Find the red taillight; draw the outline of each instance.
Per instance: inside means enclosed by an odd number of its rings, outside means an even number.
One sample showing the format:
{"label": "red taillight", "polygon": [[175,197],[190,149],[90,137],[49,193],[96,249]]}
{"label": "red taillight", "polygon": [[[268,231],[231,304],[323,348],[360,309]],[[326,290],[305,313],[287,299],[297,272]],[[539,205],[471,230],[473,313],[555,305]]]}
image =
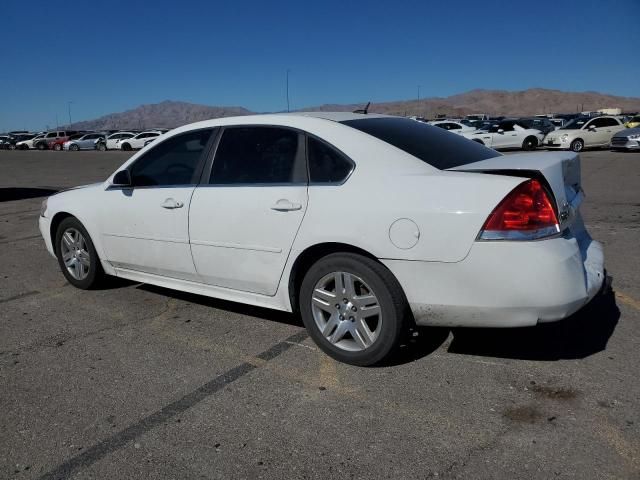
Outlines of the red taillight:
{"label": "red taillight", "polygon": [[488,217],[478,237],[485,240],[529,240],[554,235],[560,231],[558,219],[549,194],[538,180],[531,179],[520,184],[506,196]]}

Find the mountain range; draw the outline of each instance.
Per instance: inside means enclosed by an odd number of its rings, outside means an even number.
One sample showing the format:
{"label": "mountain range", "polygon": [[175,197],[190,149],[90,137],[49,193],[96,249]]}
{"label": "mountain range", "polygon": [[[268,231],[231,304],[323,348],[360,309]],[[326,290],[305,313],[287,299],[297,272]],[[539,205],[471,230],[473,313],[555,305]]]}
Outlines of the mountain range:
{"label": "mountain range", "polygon": [[[605,108],[619,108],[627,112],[640,112],[640,98],[615,96],[596,92],[568,92],[538,88],[519,91],[491,90],[475,90],[447,97],[437,97],[376,103],[371,104],[368,112],[407,116],[416,115],[430,118],[439,114],[453,117],[457,117],[475,113],[483,113],[491,115],[522,116],[546,113],[571,113],[579,111],[590,111]],[[245,115],[256,113],[239,106],[224,107],[220,106],[209,106],[178,101],[166,101],[155,104],[142,105],[131,110],[106,115],[96,119],[73,123],[70,128],[90,130],[121,129],[173,128],[181,125],[212,118]],[[366,102],[355,104],[328,104],[300,109],[304,111],[351,111],[364,107]]]}

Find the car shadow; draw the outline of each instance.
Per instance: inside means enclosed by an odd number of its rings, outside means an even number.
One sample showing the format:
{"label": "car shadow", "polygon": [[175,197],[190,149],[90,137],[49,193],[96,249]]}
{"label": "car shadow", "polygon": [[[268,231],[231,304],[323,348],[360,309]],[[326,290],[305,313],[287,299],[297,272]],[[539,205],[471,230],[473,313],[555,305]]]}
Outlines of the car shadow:
{"label": "car shadow", "polygon": [[[453,337],[447,349],[447,353],[523,360],[554,361],[568,359],[582,359],[605,350],[609,339],[613,333],[620,317],[613,290],[609,289],[606,293],[600,294],[581,310],[564,320],[530,327],[508,329],[492,328],[469,328],[417,327],[410,332],[395,353],[377,366],[384,367],[406,364],[430,355],[443,345],[451,333]],[[297,314],[248,305],[169,289],[147,284],[137,284],[135,288],[203,306],[304,328],[301,318]],[[135,284],[126,280],[114,279],[109,288],[117,288]]]}
{"label": "car shadow", "polygon": [[609,339],[613,333],[620,317],[620,312],[616,304],[614,292],[610,289],[605,293],[597,296],[589,304],[565,320],[531,327],[508,329],[452,329],[453,339],[448,348],[449,353],[500,358],[545,361],[552,361],[568,359],[581,359],[605,350]]}
{"label": "car shadow", "polygon": [[30,188],[10,187],[5,188],[0,188],[0,202],[14,201],[34,198],[45,197],[52,195],[58,191],[58,189],[46,188]]}

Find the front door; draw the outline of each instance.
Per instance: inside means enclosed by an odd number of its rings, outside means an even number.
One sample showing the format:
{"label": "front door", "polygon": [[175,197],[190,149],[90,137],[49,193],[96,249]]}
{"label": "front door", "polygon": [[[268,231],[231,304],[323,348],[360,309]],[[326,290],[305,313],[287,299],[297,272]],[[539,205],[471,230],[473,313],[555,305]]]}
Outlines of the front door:
{"label": "front door", "polygon": [[107,260],[116,267],[187,280],[198,280],[190,251],[188,231],[188,213],[190,201],[204,164],[208,143],[212,136],[212,129],[204,129],[174,136],[156,145],[128,167],[132,180],[132,188],[110,188],[105,192],[101,207],[101,228]]}
{"label": "front door", "polygon": [[284,128],[255,126],[251,127],[227,127],[222,133],[207,183],[196,188],[191,202],[189,225],[191,248],[197,272],[203,282],[212,285],[271,296],[275,294],[291,248],[307,208],[307,175],[304,148],[304,136],[296,131]]}

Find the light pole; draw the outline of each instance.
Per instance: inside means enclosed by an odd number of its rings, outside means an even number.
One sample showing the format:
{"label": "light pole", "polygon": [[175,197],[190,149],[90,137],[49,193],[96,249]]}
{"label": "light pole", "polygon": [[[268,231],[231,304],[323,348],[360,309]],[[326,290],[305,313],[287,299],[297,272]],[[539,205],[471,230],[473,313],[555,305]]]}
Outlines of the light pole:
{"label": "light pole", "polygon": [[420,93],[421,85],[418,85],[418,103],[420,100]]}
{"label": "light pole", "polygon": [[287,108],[287,112],[291,111],[290,110],[289,90],[289,75],[290,69],[287,69],[286,72],[286,94]]}
{"label": "light pole", "polygon": [[69,125],[70,127],[72,122],[71,115],[71,104],[73,103],[72,101],[68,101],[68,111],[69,121]]}

